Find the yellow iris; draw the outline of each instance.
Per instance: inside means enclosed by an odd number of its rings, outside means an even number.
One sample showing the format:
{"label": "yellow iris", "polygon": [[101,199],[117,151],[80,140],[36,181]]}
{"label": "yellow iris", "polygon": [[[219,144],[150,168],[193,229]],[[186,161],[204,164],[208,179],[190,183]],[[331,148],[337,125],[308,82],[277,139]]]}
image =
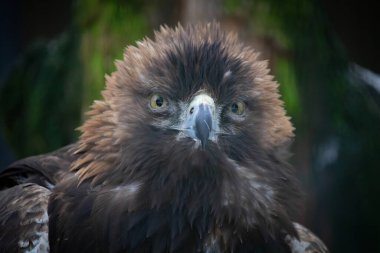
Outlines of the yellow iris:
{"label": "yellow iris", "polygon": [[159,109],[163,108],[167,106],[167,100],[162,96],[158,94],[153,94],[150,99],[150,105],[152,109]]}
{"label": "yellow iris", "polygon": [[235,102],[231,104],[229,108],[230,112],[235,113],[233,114],[242,115],[245,111],[245,107],[246,109],[245,103],[241,102]]}

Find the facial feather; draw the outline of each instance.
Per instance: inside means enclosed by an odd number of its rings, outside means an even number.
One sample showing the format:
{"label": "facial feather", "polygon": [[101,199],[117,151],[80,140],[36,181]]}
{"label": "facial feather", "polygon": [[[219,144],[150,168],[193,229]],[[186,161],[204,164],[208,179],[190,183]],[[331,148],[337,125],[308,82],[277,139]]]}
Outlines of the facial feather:
{"label": "facial feather", "polygon": [[[117,71],[106,78],[107,84],[102,94],[104,99],[93,104],[87,120],[80,129],[82,133],[76,153],[80,155],[71,168],[79,178],[78,183],[89,182],[97,189],[115,189],[117,198],[125,201],[123,208],[136,210],[171,206],[173,212],[181,212],[192,224],[200,217],[216,224],[233,223],[240,229],[257,229],[266,230],[270,236],[276,236],[283,230],[295,233],[289,218],[298,189],[291,169],[281,157],[280,152],[293,138],[293,128],[283,106],[278,90],[278,85],[269,73],[266,61],[258,60],[258,53],[239,42],[236,35],[224,33],[216,22],[204,26],[178,26],[175,30],[164,26],[155,34],[155,40],[145,39],[137,43],[136,47],[130,46],[125,51],[123,61],[116,61]],[[194,98],[199,92],[203,92],[212,98],[216,108],[219,131],[217,141],[208,143],[203,150],[194,145],[194,140],[181,135],[181,130],[174,127],[179,125]],[[165,111],[152,111],[149,104],[152,94],[160,94],[168,104]],[[237,101],[245,106],[244,115],[231,117],[230,106]],[[131,186],[138,182],[138,191],[132,191]],[[198,228],[203,231],[208,229],[209,224]]]}

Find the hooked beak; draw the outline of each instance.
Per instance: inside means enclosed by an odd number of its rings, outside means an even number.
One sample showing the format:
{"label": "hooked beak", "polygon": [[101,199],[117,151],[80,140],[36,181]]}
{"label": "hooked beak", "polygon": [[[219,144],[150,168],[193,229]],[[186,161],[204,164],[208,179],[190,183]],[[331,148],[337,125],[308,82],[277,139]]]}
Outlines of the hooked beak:
{"label": "hooked beak", "polygon": [[204,148],[210,136],[210,134],[212,130],[212,115],[210,106],[205,104],[200,104],[198,110],[197,114],[195,116],[195,134],[197,138],[201,141],[202,147],[203,148]]}
{"label": "hooked beak", "polygon": [[183,125],[186,130],[185,134],[192,138],[201,142],[202,149],[204,149],[209,139],[213,138],[215,134],[215,130],[217,123],[215,114],[215,106],[214,102],[212,98],[206,94],[200,94],[195,97],[190,104],[186,113],[185,119]]}

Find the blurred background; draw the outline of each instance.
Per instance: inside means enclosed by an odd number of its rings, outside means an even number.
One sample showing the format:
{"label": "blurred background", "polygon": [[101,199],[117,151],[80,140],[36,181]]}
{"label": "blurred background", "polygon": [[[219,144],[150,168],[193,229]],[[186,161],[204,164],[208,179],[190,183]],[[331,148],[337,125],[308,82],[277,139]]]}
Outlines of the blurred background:
{"label": "blurred background", "polygon": [[161,24],[173,25],[215,20],[219,20],[224,29],[237,31],[240,38],[262,53],[261,59],[269,59],[272,73],[281,84],[280,89],[288,111],[296,128],[296,139],[292,149],[293,155],[291,162],[296,168],[306,193],[298,220],[310,228],[325,241],[332,252],[380,252],[380,74],[380,29],[376,1],[308,0],[171,0],[141,1],[135,0],[103,1],[99,0],[13,1],[7,0],[0,3],[0,170],[18,158],[50,151],[75,141],[79,134],[74,129],[84,121],[84,113],[94,99],[99,99],[104,83],[104,74],[114,71],[114,59],[121,59],[124,47],[146,36],[151,37]]}

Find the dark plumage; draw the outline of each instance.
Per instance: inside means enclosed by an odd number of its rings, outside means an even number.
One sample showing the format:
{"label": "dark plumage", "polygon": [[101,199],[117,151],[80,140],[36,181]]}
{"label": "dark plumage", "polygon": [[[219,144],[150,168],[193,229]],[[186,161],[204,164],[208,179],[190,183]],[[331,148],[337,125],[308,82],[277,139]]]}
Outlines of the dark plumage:
{"label": "dark plumage", "polygon": [[[51,252],[300,252],[296,248],[304,248],[303,252],[328,252],[316,237],[304,235],[311,232],[291,222],[299,192],[292,168],[285,162],[286,149],[293,136],[293,128],[284,110],[278,93],[277,84],[269,73],[266,61],[258,61],[256,52],[240,43],[234,35],[222,32],[216,23],[200,26],[178,27],[174,30],[164,27],[156,33],[154,42],[148,39],[126,49],[123,61],[117,61],[117,71],[107,78],[106,88],[102,93],[104,99],[93,104],[87,121],[80,128],[82,135],[77,143],[50,154],[25,159],[10,166],[0,177],[2,183],[0,217],[0,233],[1,252],[21,252],[27,245],[31,249],[39,243],[43,246],[48,232]],[[32,199],[39,218],[30,218],[27,224],[42,224],[39,228],[21,226],[23,216],[33,208],[25,202]],[[316,251],[306,251],[307,246],[312,247]],[[15,237],[8,241],[10,232]]]}

